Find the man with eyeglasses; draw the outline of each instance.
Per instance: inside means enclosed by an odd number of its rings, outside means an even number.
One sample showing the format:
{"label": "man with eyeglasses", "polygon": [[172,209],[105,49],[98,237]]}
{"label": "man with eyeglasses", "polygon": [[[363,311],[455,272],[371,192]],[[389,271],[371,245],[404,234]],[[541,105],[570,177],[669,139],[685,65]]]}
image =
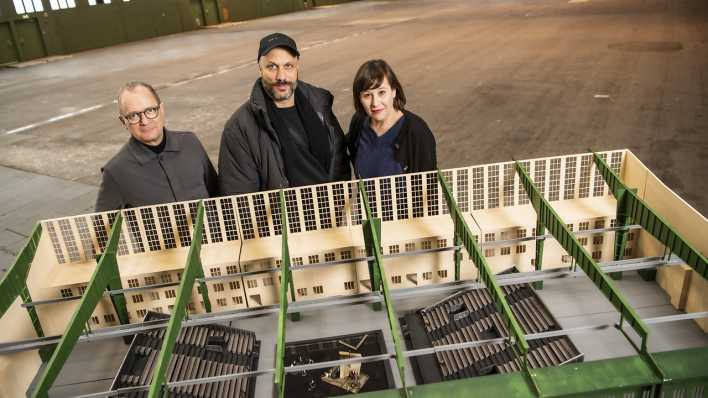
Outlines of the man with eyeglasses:
{"label": "man with eyeglasses", "polygon": [[119,119],[131,136],[129,140],[111,160],[102,169],[102,180],[96,203],[96,211],[103,211],[152,205],[162,203],[191,200],[215,196],[218,190],[216,173],[202,145],[194,133],[173,131],[165,129],[165,106],[152,86],[142,82],[130,82],[122,87],[118,95]]}
{"label": "man with eyeglasses", "polygon": [[299,80],[300,54],[293,39],[282,33],[273,33],[263,38],[260,42],[257,59],[260,76],[253,86],[250,98],[233,115],[226,123],[221,140],[219,158],[219,187],[221,195],[228,195],[331,182],[351,179],[351,173],[342,130],[332,110],[333,96],[330,92]]}

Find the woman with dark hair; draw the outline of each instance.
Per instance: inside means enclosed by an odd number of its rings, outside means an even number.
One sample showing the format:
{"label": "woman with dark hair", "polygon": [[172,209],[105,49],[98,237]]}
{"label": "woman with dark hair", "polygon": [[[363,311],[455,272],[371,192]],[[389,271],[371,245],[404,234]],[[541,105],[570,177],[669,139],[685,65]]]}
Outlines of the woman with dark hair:
{"label": "woman with dark hair", "polygon": [[433,170],[437,168],[435,138],[424,120],[418,116],[404,109],[406,98],[402,87],[390,66],[384,60],[371,60],[364,63],[357,72],[353,84],[353,99],[356,112],[352,118],[347,136],[347,142],[357,178],[368,178]]}

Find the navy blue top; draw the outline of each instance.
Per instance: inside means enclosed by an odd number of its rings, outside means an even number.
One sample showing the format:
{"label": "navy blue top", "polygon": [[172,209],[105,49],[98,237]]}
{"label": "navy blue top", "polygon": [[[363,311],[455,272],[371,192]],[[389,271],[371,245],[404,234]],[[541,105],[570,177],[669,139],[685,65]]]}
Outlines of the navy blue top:
{"label": "navy blue top", "polygon": [[394,151],[394,143],[401,129],[405,117],[405,113],[393,126],[382,135],[378,136],[373,130],[370,125],[370,119],[367,117],[363,124],[363,130],[358,138],[358,149],[356,153],[355,165],[356,171],[360,178],[369,178],[394,175],[404,173],[401,165],[395,160]]}

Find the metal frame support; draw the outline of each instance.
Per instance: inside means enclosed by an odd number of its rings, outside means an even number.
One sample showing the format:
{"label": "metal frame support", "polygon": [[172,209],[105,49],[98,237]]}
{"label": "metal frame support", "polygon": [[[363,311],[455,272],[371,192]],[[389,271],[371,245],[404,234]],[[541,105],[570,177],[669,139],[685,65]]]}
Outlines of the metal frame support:
{"label": "metal frame support", "polygon": [[[29,273],[39,242],[41,238],[42,230],[41,224],[37,224],[34,228],[29,239],[5,275],[0,281],[0,320],[6,312],[19,296],[24,304],[31,303],[32,299],[26,283]],[[44,337],[44,332],[35,307],[27,307],[28,314],[38,337]],[[39,351],[40,356],[45,363],[51,355],[51,348],[46,348]]]}
{"label": "metal frame support", "polygon": [[438,169],[438,178],[454,224],[454,229],[456,236],[464,246],[468,254],[478,269],[479,277],[486,287],[503,319],[511,337],[511,342],[516,348],[523,360],[524,374],[527,381],[537,396],[541,396],[540,390],[528,365],[527,354],[529,350],[529,345],[519,324],[487,263],[486,259],[468,226],[441,171]]}
{"label": "metal frame support", "polygon": [[462,252],[462,241],[460,238],[460,234],[457,230],[457,226],[455,226],[454,238],[453,239],[455,248],[453,257],[454,261],[454,266],[455,268],[454,273],[455,281],[459,281],[461,278],[461,262],[463,257]]}
{"label": "metal frame support", "polygon": [[[274,379],[274,383],[278,389],[278,396],[282,398],[285,396],[285,373],[284,369],[285,355],[285,345],[286,323],[288,308],[288,291],[290,292],[292,300],[295,301],[294,288],[290,266],[290,260],[288,238],[288,224],[284,193],[281,189],[279,194],[280,214],[282,230],[281,241],[282,243],[281,275],[279,295],[279,306],[278,324],[276,340],[276,362]],[[299,313],[290,314],[294,321],[299,320]]]}
{"label": "metal frame support", "polygon": [[[182,322],[186,315],[186,306],[192,295],[195,279],[204,276],[200,255],[204,228],[203,224],[204,214],[204,204],[200,199],[197,211],[197,215],[190,247],[183,275],[177,293],[171,317],[168,323],[162,345],[153,374],[148,393],[148,398],[157,398],[163,396],[166,373],[175,343],[180,331]],[[201,287],[201,292],[206,308],[208,303],[208,295],[205,287]]]}
{"label": "metal frame support", "polygon": [[[633,223],[639,224],[649,233],[666,246],[705,279],[708,279],[708,262],[704,256],[681,236],[676,230],[665,221],[641,199],[637,196],[636,192],[626,186],[617,175],[597,153],[593,152],[594,160],[597,168],[615,197],[620,203],[620,198],[624,209],[622,216],[627,218]],[[618,213],[618,223],[620,215]]]}
{"label": "metal frame support", "polygon": [[[405,373],[405,358],[403,352],[403,340],[398,321],[393,308],[393,300],[391,296],[390,289],[383,265],[383,257],[381,253],[381,237],[380,232],[381,220],[373,217],[368,199],[368,195],[362,180],[358,180],[359,193],[361,196],[368,223],[362,223],[365,237],[369,235],[372,242],[380,243],[371,245],[372,253],[374,257],[373,263],[374,267],[374,274],[378,273],[380,280],[380,287],[383,294],[384,302],[390,329],[393,338],[396,363],[403,388],[401,392],[401,396],[409,397],[409,391],[406,384]],[[373,290],[373,282],[372,280],[372,292]]]}
{"label": "metal frame support", "polygon": [[[620,313],[619,329],[661,380],[664,380],[663,373],[647,350],[647,343],[649,331],[647,327],[632,307],[628,303],[626,299],[614,285],[611,280],[596,263],[568,229],[566,224],[555,211],[549,203],[541,194],[518,160],[514,165],[533,207],[544,224],[559,243],[575,260],[580,267],[601,292]],[[637,347],[621,327],[626,320],[641,338],[641,347]]]}
{"label": "metal frame support", "polygon": [[[381,228],[381,220],[378,218],[373,218],[370,220],[363,220],[362,223],[367,257],[373,257],[374,253],[375,247],[381,248],[381,242],[380,238]],[[372,293],[381,289],[381,275],[378,268],[375,264],[375,260],[371,260],[367,262],[368,266]],[[383,308],[380,302],[372,303],[372,309],[375,311],[379,311]],[[373,228],[377,233],[375,236],[370,233]]]}
{"label": "metal frame support", "polygon": [[[542,271],[543,255],[544,245],[545,239],[541,238],[535,240],[535,271]],[[545,225],[540,217],[537,217],[536,230],[536,237],[545,235]],[[532,282],[532,286],[537,290],[543,290],[543,281]]]}
{"label": "metal frame support", "polygon": [[[616,227],[624,227],[630,224],[630,220],[626,213],[627,211],[627,197],[625,194],[626,190],[620,190],[616,199]],[[617,261],[621,260],[624,255],[627,241],[628,233],[627,229],[618,229],[615,233],[613,260]],[[614,272],[609,274],[613,279],[618,280],[622,279],[622,272]],[[636,193],[636,189],[632,191]]]}
{"label": "metal frame support", "polygon": [[70,355],[78,339],[91,316],[96,306],[101,299],[106,288],[110,286],[116,286],[116,279],[120,287],[120,279],[117,264],[116,255],[122,222],[122,214],[119,213],[111,229],[107,245],[99,261],[88,285],[59,343],[48,362],[43,374],[32,395],[35,398],[48,396],[48,392],[60,372],[62,367]]}

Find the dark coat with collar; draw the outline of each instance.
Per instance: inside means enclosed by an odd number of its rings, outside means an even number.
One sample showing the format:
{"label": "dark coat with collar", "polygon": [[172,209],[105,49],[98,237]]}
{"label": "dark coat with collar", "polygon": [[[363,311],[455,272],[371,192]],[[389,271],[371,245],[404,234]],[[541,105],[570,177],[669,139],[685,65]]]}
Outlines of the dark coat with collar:
{"label": "dark coat with collar", "polygon": [[[394,143],[394,153],[395,159],[401,166],[404,173],[412,173],[437,170],[436,151],[436,142],[433,134],[424,120],[412,112],[404,110],[405,119],[398,135]],[[351,120],[346,140],[352,164],[355,165],[359,138],[365,123],[369,120],[365,114],[355,113]],[[355,169],[355,174],[358,175]]]}
{"label": "dark coat with collar", "polygon": [[[290,185],[285,170],[279,139],[269,118],[265,96],[258,78],[253,87],[250,99],[238,108],[225,125],[221,140],[218,165],[219,171],[219,187],[221,195],[230,195],[285,188]],[[329,132],[329,142],[332,160],[328,171],[330,181],[350,180],[351,173],[342,130],[332,110],[333,98],[332,93],[298,80],[297,88],[308,100],[313,109]]]}
{"label": "dark coat with collar", "polygon": [[216,173],[201,143],[194,133],[165,130],[166,143],[162,153],[156,154],[132,137],[102,169],[102,179],[96,203],[96,211],[103,211],[152,205],[162,203],[191,200],[216,196],[217,192],[217,180]]}

